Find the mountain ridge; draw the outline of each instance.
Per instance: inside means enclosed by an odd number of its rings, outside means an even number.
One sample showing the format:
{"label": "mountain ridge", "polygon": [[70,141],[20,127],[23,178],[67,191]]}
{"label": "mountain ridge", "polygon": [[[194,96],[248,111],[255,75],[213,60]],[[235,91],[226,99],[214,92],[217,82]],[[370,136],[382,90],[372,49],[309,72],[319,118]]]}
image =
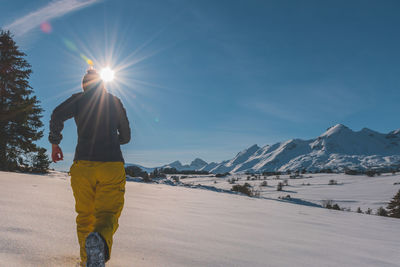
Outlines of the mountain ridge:
{"label": "mountain ridge", "polygon": [[180,161],[176,161],[158,168],[175,168],[178,170],[202,170],[214,173],[233,172],[290,171],[304,169],[310,171],[316,171],[329,168],[333,170],[342,171],[349,168],[354,169],[365,170],[371,168],[381,168],[400,167],[400,129],[394,130],[386,134],[380,133],[365,127],[359,131],[354,131],[341,123],[330,127],[318,137],[309,140],[297,139],[292,139],[261,147],[255,144],[239,152],[231,159],[223,161],[219,163],[214,162],[208,163],[198,157],[189,164],[182,165]]}

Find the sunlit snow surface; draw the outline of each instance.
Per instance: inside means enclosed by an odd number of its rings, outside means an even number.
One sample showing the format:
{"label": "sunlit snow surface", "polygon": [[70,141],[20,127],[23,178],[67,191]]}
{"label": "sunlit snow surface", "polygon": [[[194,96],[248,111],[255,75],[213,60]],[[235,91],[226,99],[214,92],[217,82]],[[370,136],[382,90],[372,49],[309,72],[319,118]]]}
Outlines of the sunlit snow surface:
{"label": "sunlit snow surface", "polygon": [[[235,181],[235,184],[243,184],[247,182],[255,189],[260,191],[260,197],[277,199],[280,197],[289,195],[293,198],[297,198],[320,205],[327,200],[331,200],[343,208],[349,208],[354,211],[359,207],[364,211],[369,208],[375,210],[381,206],[386,207],[389,202],[392,198],[400,189],[400,174],[394,175],[386,173],[379,176],[371,177],[364,175],[326,174],[308,174],[303,174],[301,178],[290,179],[290,175],[279,175],[279,179],[274,175],[266,177],[267,186],[260,186],[264,181],[264,176],[261,175],[260,180],[251,180],[255,178],[251,175],[249,180],[247,180],[249,175],[241,174],[235,174],[221,178],[205,176],[190,176],[185,179],[181,179],[181,182],[187,184],[211,186],[218,188],[230,190],[234,184],[229,184],[229,180],[240,178],[239,181]],[[289,186],[284,186],[282,191],[277,191],[277,184],[285,180],[287,180]],[[330,180],[336,181],[338,185],[329,185]]]}
{"label": "sunlit snow surface", "polygon": [[[400,238],[400,220],[397,219],[324,209],[266,199],[255,199],[242,196],[168,185],[128,182],[126,190],[126,203],[120,221],[120,227],[115,236],[112,258],[107,266],[291,266],[398,266],[400,259],[398,247]],[[75,231],[75,220],[74,203],[68,175],[56,173],[44,176],[0,172],[0,266],[75,266],[78,255],[78,246]],[[360,185],[360,191],[368,189],[370,186]]]}

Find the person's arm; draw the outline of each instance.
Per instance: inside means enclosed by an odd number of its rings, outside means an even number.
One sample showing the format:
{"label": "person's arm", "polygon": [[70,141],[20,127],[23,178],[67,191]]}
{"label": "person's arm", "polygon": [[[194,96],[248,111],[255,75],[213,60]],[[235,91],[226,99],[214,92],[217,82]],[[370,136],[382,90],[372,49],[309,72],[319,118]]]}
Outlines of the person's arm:
{"label": "person's arm", "polygon": [[64,126],[64,121],[65,121],[71,118],[75,115],[76,107],[76,101],[79,94],[75,94],[69,98],[61,104],[55,108],[51,116],[50,125],[50,130],[48,139],[52,146],[52,161],[56,162],[63,159],[63,154],[59,144],[62,140],[62,136],[61,132]]}
{"label": "person's arm", "polygon": [[117,98],[116,99],[116,100],[118,108],[118,125],[119,141],[121,145],[126,144],[130,141],[131,137],[131,132],[129,124],[129,121],[127,117],[126,111],[121,101]]}

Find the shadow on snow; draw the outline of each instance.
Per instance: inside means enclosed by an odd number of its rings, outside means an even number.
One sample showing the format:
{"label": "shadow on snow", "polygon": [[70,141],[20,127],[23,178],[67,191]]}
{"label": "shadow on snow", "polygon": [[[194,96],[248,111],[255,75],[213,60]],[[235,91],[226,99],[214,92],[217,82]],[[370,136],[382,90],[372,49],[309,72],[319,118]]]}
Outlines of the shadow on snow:
{"label": "shadow on snow", "polygon": [[[293,197],[283,199],[279,199],[264,197],[251,197],[242,193],[229,190],[225,189],[217,188],[213,186],[202,185],[200,184],[195,185],[191,184],[187,184],[180,182],[175,182],[169,179],[163,178],[157,178],[152,180],[152,182],[144,182],[142,178],[138,177],[134,177],[126,176],[126,181],[130,182],[147,183],[163,184],[173,186],[181,186],[189,188],[200,189],[212,191],[220,193],[225,193],[229,194],[240,195],[252,198],[272,200],[276,201],[283,202],[300,205],[322,208],[322,206],[312,202],[297,198],[291,198]],[[288,190],[284,192],[289,192]]]}

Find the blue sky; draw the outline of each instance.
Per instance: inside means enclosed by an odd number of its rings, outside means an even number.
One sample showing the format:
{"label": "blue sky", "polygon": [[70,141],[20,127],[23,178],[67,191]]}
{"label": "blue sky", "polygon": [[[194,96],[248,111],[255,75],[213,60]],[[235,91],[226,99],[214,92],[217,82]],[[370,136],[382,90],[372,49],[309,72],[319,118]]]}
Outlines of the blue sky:
{"label": "blue sky", "polygon": [[[53,109],[73,93],[79,92],[81,79],[88,65],[81,55],[94,61],[97,68],[108,65],[118,70],[115,81],[107,88],[121,98],[127,110],[133,132],[132,143],[123,146],[125,161],[155,167],[178,159],[185,163],[199,157],[207,161],[220,161],[233,157],[237,152],[254,144],[263,145],[294,138],[308,139],[319,135],[332,125],[342,123],[355,130],[367,127],[384,133],[399,128],[400,42],[398,31],[400,27],[400,3],[396,1],[287,1],[283,0],[269,1],[196,1],[164,0],[130,1],[62,0],[50,1],[0,0],[1,7],[0,26],[13,30],[16,40],[32,65],[33,72],[30,82],[44,109],[45,137],[39,143],[50,150],[50,145],[47,141],[49,117]],[[76,142],[76,127],[71,119],[65,125],[61,146],[65,154],[65,161],[52,167],[65,168],[71,164]],[[49,22],[51,32],[43,32],[40,28],[41,22]]]}

